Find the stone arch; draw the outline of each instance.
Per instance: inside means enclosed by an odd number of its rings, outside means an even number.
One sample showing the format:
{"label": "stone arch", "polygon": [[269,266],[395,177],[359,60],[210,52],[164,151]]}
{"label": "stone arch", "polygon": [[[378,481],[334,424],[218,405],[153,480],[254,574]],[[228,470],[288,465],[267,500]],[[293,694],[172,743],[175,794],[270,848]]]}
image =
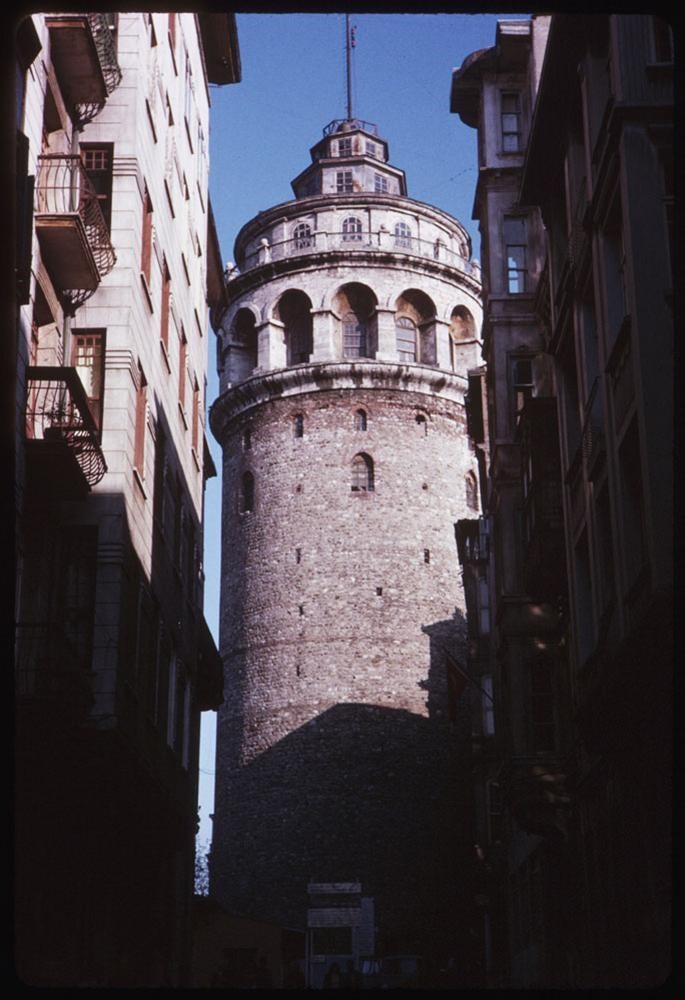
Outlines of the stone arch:
{"label": "stone arch", "polygon": [[459,304],[453,308],[450,317],[449,333],[450,337],[450,356],[452,370],[459,370],[464,364],[465,351],[469,350],[463,346],[476,339],[476,324],[473,315],[465,305]]}
{"label": "stone arch", "polygon": [[416,354],[416,361],[428,365],[435,365],[437,361],[436,326],[437,310],[434,302],[427,294],[419,289],[410,288],[403,291],[394,303],[396,323],[401,317],[410,320],[415,326],[417,331]]}
{"label": "stone arch", "polygon": [[313,349],[313,337],[312,304],[308,295],[299,289],[289,289],[280,296],[273,309],[273,316],[283,324],[284,330],[284,339],[286,346],[286,362],[288,366],[299,364],[308,363]]}
{"label": "stone arch", "polygon": [[349,282],[339,287],[333,297],[331,309],[338,325],[337,338],[338,354],[344,358],[375,358],[377,346],[377,331],[376,312],[378,300],[371,288],[358,282]]}
{"label": "stone arch", "polygon": [[460,304],[453,308],[450,317],[450,335],[454,341],[474,340],[476,336],[476,327],[475,320],[469,309],[465,306]]}

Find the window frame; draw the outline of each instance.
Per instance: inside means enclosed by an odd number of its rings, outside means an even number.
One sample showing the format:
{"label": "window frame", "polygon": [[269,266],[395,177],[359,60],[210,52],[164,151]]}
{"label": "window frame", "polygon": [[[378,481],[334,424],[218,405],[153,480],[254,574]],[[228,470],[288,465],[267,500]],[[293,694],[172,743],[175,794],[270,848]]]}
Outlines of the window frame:
{"label": "window frame", "polygon": [[[417,363],[419,359],[419,345],[418,327],[409,316],[401,315],[395,318],[395,343],[398,359],[403,363]],[[413,331],[413,352],[410,352],[400,346],[401,341],[398,335],[398,329],[407,330],[411,328]],[[408,337],[404,336],[403,342],[408,344]],[[408,355],[411,353],[413,357],[406,357],[403,355]]]}
{"label": "window frame", "polygon": [[[517,90],[502,90],[500,94],[500,141],[502,154],[518,153],[522,152],[522,111],[521,92]],[[505,101],[512,99],[515,101],[514,109],[505,108]],[[507,148],[507,142],[513,137],[514,148]],[[507,119],[514,119],[508,122]]]}
{"label": "window frame", "polygon": [[341,232],[343,242],[361,242],[363,238],[363,224],[361,219],[356,216],[348,216],[343,220]]}

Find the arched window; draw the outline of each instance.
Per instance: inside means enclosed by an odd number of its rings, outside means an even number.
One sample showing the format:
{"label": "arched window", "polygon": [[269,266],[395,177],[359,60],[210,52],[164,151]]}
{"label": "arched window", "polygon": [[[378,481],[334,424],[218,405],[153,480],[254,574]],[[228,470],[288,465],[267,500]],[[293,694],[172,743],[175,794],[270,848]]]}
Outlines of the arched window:
{"label": "arched window", "polygon": [[465,492],[467,505],[471,510],[478,511],[478,494],[477,481],[473,472],[469,471],[465,478]]}
{"label": "arched window", "polygon": [[353,458],[351,469],[351,488],[352,492],[370,492],[374,490],[374,470],[372,458],[364,453],[359,453]]}
{"label": "arched window", "polygon": [[343,241],[362,241],[362,223],[360,219],[356,217],[348,217],[343,221],[342,228],[342,237]]}
{"label": "arched window", "polygon": [[427,436],[428,432],[428,423],[426,417],[424,413],[418,412],[415,417],[416,424],[423,436]]}
{"label": "arched window", "polygon": [[242,476],[240,503],[240,513],[246,513],[251,512],[254,508],[254,478],[251,472],[247,471]]}
{"label": "arched window", "polygon": [[358,409],[355,414],[355,430],[362,431],[367,431],[367,416],[366,411],[362,409]]}
{"label": "arched window", "polygon": [[353,312],[349,312],[344,315],[342,322],[343,334],[343,353],[344,357],[367,357],[367,334],[366,323],[358,318]]}
{"label": "arched window", "polygon": [[417,358],[417,335],[416,326],[410,318],[405,316],[401,316],[396,319],[395,325],[396,331],[396,344],[399,360],[406,362],[416,362]]}
{"label": "arched window", "polygon": [[306,223],[298,223],[293,230],[293,236],[295,248],[300,249],[311,247],[313,243],[311,227]]}
{"label": "arched window", "polygon": [[411,230],[408,224],[404,222],[400,222],[395,225],[395,245],[401,247],[410,248],[412,244],[412,238]]}
{"label": "arched window", "polygon": [[304,418],[302,414],[296,414],[294,418],[293,427],[294,436],[297,438],[303,437]]}

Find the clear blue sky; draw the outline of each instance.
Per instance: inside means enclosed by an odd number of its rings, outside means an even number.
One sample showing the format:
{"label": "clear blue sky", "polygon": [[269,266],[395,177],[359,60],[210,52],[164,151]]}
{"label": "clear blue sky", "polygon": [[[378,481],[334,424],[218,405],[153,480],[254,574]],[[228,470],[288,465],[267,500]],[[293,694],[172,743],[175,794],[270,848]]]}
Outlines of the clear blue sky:
{"label": "clear blue sky", "polygon": [[[290,183],[310,162],[309,152],[330,120],[346,117],[345,44],[345,14],[264,13],[236,15],[243,81],[233,86],[211,87],[210,192],[224,261],[233,260],[233,243],[240,228],[260,211],[293,198]],[[450,112],[451,72],[473,51],[494,45],[497,18],[526,17],[522,14],[399,13],[395,14],[356,13],[349,16],[357,37],[352,59],[352,115],[375,124],[389,144],[390,162],[406,172],[409,197],[435,205],[459,219],[472,235],[474,258],[479,256],[478,231],[471,218],[477,170],[475,133]],[[205,551],[205,616],[217,643],[220,569],[220,499],[221,451],[209,432],[210,447],[220,476],[208,482],[206,498]],[[210,839],[213,796],[215,713],[204,713],[200,770],[200,843]],[[208,404],[218,395],[213,336],[210,342]]]}

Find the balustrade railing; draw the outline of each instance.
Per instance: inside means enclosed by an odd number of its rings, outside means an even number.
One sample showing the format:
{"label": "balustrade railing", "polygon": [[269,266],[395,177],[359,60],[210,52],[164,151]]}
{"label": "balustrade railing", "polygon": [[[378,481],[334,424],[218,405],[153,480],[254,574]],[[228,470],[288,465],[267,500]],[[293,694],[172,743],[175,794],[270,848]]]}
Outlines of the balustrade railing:
{"label": "balustrade railing", "polygon": [[89,409],[88,400],[76,368],[45,366],[34,366],[27,369],[26,435],[30,439],[61,441],[71,450],[89,486],[95,486],[102,478],[108,469],[99,443],[98,431]]}
{"label": "balustrade railing", "polygon": [[395,252],[430,259],[447,265],[479,280],[480,276],[480,267],[477,262],[468,260],[439,241],[424,240],[413,236],[398,235],[384,230],[365,232],[330,232],[318,230],[310,233],[270,244],[266,242],[256,249],[246,254],[242,266],[243,271],[274,261],[282,260],[289,257],[328,251],[363,252]]}
{"label": "balustrade railing", "polygon": [[38,166],[35,190],[35,215],[77,215],[81,218],[89,246],[101,278],[110,271],[116,262],[116,257],[111,241],[108,227],[100,208],[96,192],[78,155],[48,154],[38,157]]}

